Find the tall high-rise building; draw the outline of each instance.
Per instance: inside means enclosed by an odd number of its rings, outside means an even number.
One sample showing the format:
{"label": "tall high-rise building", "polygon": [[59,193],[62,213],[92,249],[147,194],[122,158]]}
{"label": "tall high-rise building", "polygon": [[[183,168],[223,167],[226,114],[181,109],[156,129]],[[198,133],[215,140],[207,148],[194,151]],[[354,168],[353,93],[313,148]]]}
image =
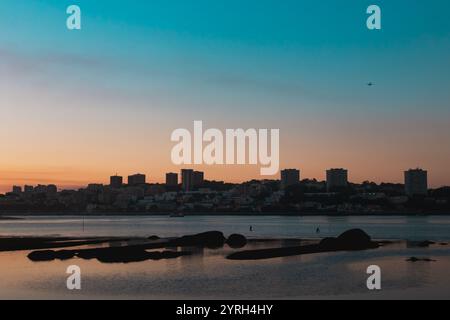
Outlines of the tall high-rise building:
{"label": "tall high-rise building", "polygon": [[166,186],[168,186],[173,187],[178,186],[178,174],[176,173],[166,173]]}
{"label": "tall high-rise building", "polygon": [[204,181],[204,172],[196,171],[194,171],[193,174],[193,181],[194,187],[199,187],[203,185]]}
{"label": "tall high-rise building", "polygon": [[47,193],[57,193],[57,186],[53,184],[51,184],[47,186]]}
{"label": "tall high-rise building", "polygon": [[300,181],[300,171],[296,169],[286,169],[281,171],[281,184],[282,188],[285,188],[299,183]]}
{"label": "tall high-rise building", "polygon": [[134,174],[136,175],[132,175],[128,176],[128,185],[133,186],[144,184],[146,183],[146,175],[142,174]]}
{"label": "tall high-rise building", "polygon": [[12,193],[17,194],[23,193],[22,192],[22,188],[19,186],[13,186],[12,189]]}
{"label": "tall high-rise building", "polygon": [[338,169],[330,169],[326,171],[327,189],[328,191],[332,191],[332,189],[346,187],[348,184],[348,170],[340,168],[336,168]]}
{"label": "tall high-rise building", "polygon": [[186,192],[192,191],[194,187],[194,171],[191,169],[183,169],[181,170],[182,182],[182,190]]}
{"label": "tall high-rise building", "polygon": [[118,188],[122,187],[123,183],[123,177],[121,176],[115,175],[110,177],[110,186],[113,188]]}
{"label": "tall high-rise building", "polygon": [[428,184],[427,171],[420,169],[411,169],[405,172],[405,192],[407,196],[411,197],[417,195],[428,195]]}

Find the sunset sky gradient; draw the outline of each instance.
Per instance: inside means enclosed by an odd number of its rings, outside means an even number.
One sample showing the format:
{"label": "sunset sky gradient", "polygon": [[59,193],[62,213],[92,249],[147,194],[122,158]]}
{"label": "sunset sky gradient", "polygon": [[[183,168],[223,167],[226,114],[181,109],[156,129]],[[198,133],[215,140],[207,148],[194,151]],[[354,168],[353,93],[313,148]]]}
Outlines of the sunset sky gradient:
{"label": "sunset sky gradient", "polygon": [[[350,181],[402,182],[404,169],[419,167],[427,168],[431,186],[450,185],[450,4],[448,0],[412,1],[402,0],[350,1],[252,0],[179,0],[125,1],[1,0],[0,6],[0,192],[10,190],[12,185],[55,183],[61,188],[74,188],[91,182],[106,183],[112,174],[126,175],[139,172],[147,174],[149,182],[163,182],[165,172],[181,170],[170,162],[171,132],[178,128],[192,129],[194,120],[202,120],[206,128],[280,128],[281,167],[301,168],[303,178],[323,178],[328,167],[348,167]],[[206,171],[206,178],[236,182],[259,177],[259,166],[202,166],[194,168]],[[382,8],[382,31],[369,31],[365,26],[367,6],[374,3]],[[66,7],[71,4],[80,5],[82,12],[82,31],[66,30]]]}

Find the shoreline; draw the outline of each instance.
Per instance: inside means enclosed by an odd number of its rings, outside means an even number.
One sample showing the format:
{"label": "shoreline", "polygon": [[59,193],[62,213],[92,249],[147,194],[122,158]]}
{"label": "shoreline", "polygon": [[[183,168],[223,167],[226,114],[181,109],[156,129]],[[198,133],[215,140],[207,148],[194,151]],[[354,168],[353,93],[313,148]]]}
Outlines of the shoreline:
{"label": "shoreline", "polygon": [[[302,217],[319,216],[342,217],[356,217],[360,216],[364,217],[379,216],[450,216],[450,212],[432,212],[428,213],[408,212],[386,212],[364,213],[358,213],[338,212],[334,213],[326,212],[305,212],[301,213],[295,212],[290,213],[290,212],[283,213],[271,212],[258,213],[250,212],[222,212],[218,213],[204,212],[189,213],[187,212],[182,216],[171,217],[174,218],[181,218],[193,216],[208,216],[212,217],[229,216],[257,216],[292,217]],[[120,216],[141,217],[166,216],[170,217],[172,213],[155,213],[123,212],[98,212],[90,213],[76,211],[78,212],[8,212],[0,213],[0,220],[19,220],[23,217],[36,217],[49,216],[62,217],[69,216],[92,217],[115,217]]]}
{"label": "shoreline", "polygon": [[22,220],[24,218],[19,217],[3,216],[0,215],[0,221],[18,220]]}

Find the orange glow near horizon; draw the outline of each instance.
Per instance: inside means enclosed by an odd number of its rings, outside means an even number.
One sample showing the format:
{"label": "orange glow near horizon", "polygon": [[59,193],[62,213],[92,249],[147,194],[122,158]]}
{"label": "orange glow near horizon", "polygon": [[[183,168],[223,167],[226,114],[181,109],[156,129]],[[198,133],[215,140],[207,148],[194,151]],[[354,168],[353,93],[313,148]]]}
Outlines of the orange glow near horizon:
{"label": "orange glow near horizon", "polygon": [[[111,175],[117,174],[126,177],[131,174],[142,173],[147,174],[147,181],[151,183],[163,183],[167,172],[180,172],[181,168],[191,167],[205,172],[205,178],[209,180],[220,180],[230,182],[241,182],[253,179],[278,179],[280,175],[274,176],[260,176],[259,171],[260,166],[241,165],[207,166],[176,166],[171,164],[170,153],[173,144],[166,138],[167,143],[158,147],[160,152],[148,151],[133,144],[111,145],[104,144],[95,151],[95,146],[87,144],[67,147],[57,143],[45,147],[39,152],[30,146],[12,151],[10,146],[8,154],[0,160],[0,192],[10,191],[13,185],[55,184],[60,188],[76,188],[85,186],[89,183],[100,183],[107,184]],[[403,183],[403,171],[410,168],[421,167],[429,171],[430,187],[439,187],[450,183],[450,169],[447,161],[449,157],[445,150],[439,150],[438,146],[422,141],[422,149],[417,149],[414,142],[403,141],[398,143],[404,148],[397,148],[397,142],[386,142],[382,139],[373,141],[363,136],[358,139],[346,140],[345,136],[334,135],[332,139],[327,136],[314,135],[314,141],[310,141],[308,137],[304,140],[297,140],[284,136],[281,145],[280,168],[297,168],[301,170],[301,178],[315,178],[322,181],[325,177],[325,170],[334,167],[343,167],[349,169],[349,180],[356,183],[366,181]],[[408,158],[421,159],[418,163]],[[370,145],[366,146],[367,141],[372,141]]]}
{"label": "orange glow near horizon", "polygon": [[[88,161],[71,162],[63,167],[64,157],[53,157],[51,165],[34,165],[30,163],[12,164],[1,160],[0,171],[0,192],[10,191],[13,185],[20,185],[55,184],[60,188],[76,188],[85,186],[89,183],[102,183],[107,184],[111,175],[118,174],[126,178],[129,174],[142,173],[147,174],[147,181],[151,183],[163,183],[167,172],[179,172],[183,168],[191,167],[205,172],[205,178],[209,180],[220,180],[233,183],[247,181],[253,179],[278,179],[280,175],[264,177],[259,174],[259,166],[242,165],[206,166],[180,166],[170,165],[170,150],[166,151],[166,157],[147,156],[137,161],[132,155],[102,163],[100,157],[101,153],[92,155]],[[349,180],[356,183],[367,180],[377,182],[403,182],[403,171],[417,166],[408,163],[407,159],[400,159],[398,153],[393,156],[398,161],[385,163],[385,156],[376,149],[361,154],[357,151],[351,152],[346,148],[341,154],[336,150],[318,149],[311,154],[305,153],[302,158],[301,152],[295,150],[281,153],[281,168],[297,168],[301,170],[301,178],[324,180],[325,176],[325,169],[333,167],[343,167],[349,169]],[[448,184],[450,173],[448,167],[430,154],[423,162],[418,165],[429,171],[430,186],[438,187]],[[422,165],[425,161],[427,165]]]}
{"label": "orange glow near horizon", "polygon": [[[193,120],[203,120],[205,128],[233,128],[273,128],[280,129],[280,168],[300,168],[302,178],[324,179],[326,168],[345,167],[349,170],[349,180],[356,183],[365,181],[402,183],[404,170],[419,167],[429,170],[429,187],[450,186],[450,150],[447,145],[450,134],[450,119],[447,115],[428,117],[420,115],[403,118],[401,114],[388,116],[378,116],[374,113],[362,112],[344,116],[339,114],[339,110],[320,113],[297,111],[293,117],[290,112],[282,112],[274,119],[272,112],[262,110],[260,116],[255,118],[255,113],[243,111],[238,119],[232,114],[227,114],[226,108],[219,108],[207,115],[193,105],[186,104],[184,109],[169,104],[161,106],[156,114],[151,108],[138,108],[132,112],[122,106],[127,104],[127,99],[85,101],[81,98],[74,102],[57,96],[44,103],[37,92],[33,98],[9,91],[0,103],[3,113],[0,135],[2,142],[0,162],[0,192],[10,191],[13,185],[55,184],[60,188],[75,188],[85,186],[89,183],[108,183],[110,176],[117,173],[125,178],[129,175],[140,172],[146,174],[150,183],[164,182],[166,172],[179,172],[181,167],[173,165],[170,158],[171,150],[175,144],[170,141],[171,132],[179,127],[193,131]],[[259,176],[259,166],[210,166],[185,166],[204,171],[206,179],[233,182],[241,182],[253,179],[278,179],[279,175],[272,177]],[[94,109],[87,107],[92,103],[98,103],[98,107]],[[57,109],[46,105],[61,105]],[[30,112],[41,116],[30,117]],[[15,101],[14,107],[6,101]],[[146,101],[136,102],[145,105]]]}

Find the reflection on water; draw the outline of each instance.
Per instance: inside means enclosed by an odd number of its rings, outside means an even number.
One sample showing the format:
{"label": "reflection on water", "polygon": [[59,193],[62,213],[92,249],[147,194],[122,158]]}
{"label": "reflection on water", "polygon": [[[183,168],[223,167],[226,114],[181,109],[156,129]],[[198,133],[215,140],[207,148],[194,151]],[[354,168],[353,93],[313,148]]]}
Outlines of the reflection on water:
{"label": "reflection on water", "polygon": [[[27,257],[28,251],[10,252],[0,252],[0,298],[54,298],[58,299],[115,298],[152,298],[157,299],[192,298],[213,299],[346,298],[450,298],[450,279],[448,272],[450,265],[450,247],[438,244],[427,247],[411,246],[411,242],[402,241],[374,250],[351,252],[325,253],[256,261],[238,261],[225,259],[226,255],[236,250],[226,247],[216,250],[197,248],[166,248],[175,251],[191,251],[192,255],[172,259],[124,264],[120,263],[103,264],[95,260],[72,259],[67,261],[31,262]],[[292,239],[335,236],[350,228],[362,228],[375,239],[407,239],[412,241],[433,240],[446,242],[450,241],[450,217],[327,217],[323,216],[307,217],[204,216],[179,218],[159,217],[90,217],[86,218],[82,229],[83,218],[77,217],[28,217],[22,220],[0,221],[0,236],[17,235],[108,236],[151,236],[172,237],[218,229],[226,234],[240,233],[254,239],[288,239],[292,240],[252,241],[245,249],[259,249],[273,247],[298,245],[300,241]],[[382,270],[382,292],[369,292],[366,286],[366,268],[371,264],[379,265]],[[82,271],[82,291],[70,291],[66,290],[67,267],[73,264],[80,266]],[[437,262],[405,262],[408,257],[433,258]],[[102,246],[118,246],[119,242],[110,242]],[[321,230],[320,235],[315,234],[318,226]],[[248,231],[251,224],[254,232]],[[85,246],[92,248],[100,245]]]}
{"label": "reflection on water", "polygon": [[[302,217],[270,216],[189,216],[182,218],[172,218],[165,216],[133,217],[128,216],[108,217],[46,217],[27,217],[22,220],[0,220],[0,235],[34,235],[95,236],[144,236],[157,235],[163,237],[172,237],[198,233],[210,230],[219,230],[226,234],[240,233],[252,238],[309,238],[335,236],[351,228],[362,228],[375,239],[397,239],[450,241],[450,216],[358,216],[338,217],[318,216]],[[320,234],[316,235],[316,229],[320,227]],[[249,226],[253,226],[253,232],[249,232]]]}
{"label": "reflection on water", "polygon": [[[1,287],[0,298],[52,298],[61,299],[94,298],[111,298],[130,299],[153,298],[157,299],[194,298],[210,299],[215,298],[231,299],[326,298],[366,297],[411,298],[450,298],[450,281],[447,270],[450,266],[450,255],[447,247],[433,246],[429,248],[409,248],[402,242],[374,250],[354,252],[326,253],[258,261],[231,261],[223,258],[233,250],[226,246],[218,250],[195,248],[172,248],[176,250],[188,250],[195,254],[175,259],[124,264],[102,264],[95,260],[71,259],[73,260],[34,263],[26,258],[27,252],[0,253]],[[366,268],[372,264],[378,264],[382,269],[382,291],[375,293],[369,292],[366,287]],[[82,291],[67,291],[66,286],[66,268],[73,264],[80,266],[82,271]],[[274,247],[281,246],[282,242],[252,242],[246,249]],[[420,262],[412,263],[404,261],[411,256],[430,257],[438,261],[431,263]]]}

